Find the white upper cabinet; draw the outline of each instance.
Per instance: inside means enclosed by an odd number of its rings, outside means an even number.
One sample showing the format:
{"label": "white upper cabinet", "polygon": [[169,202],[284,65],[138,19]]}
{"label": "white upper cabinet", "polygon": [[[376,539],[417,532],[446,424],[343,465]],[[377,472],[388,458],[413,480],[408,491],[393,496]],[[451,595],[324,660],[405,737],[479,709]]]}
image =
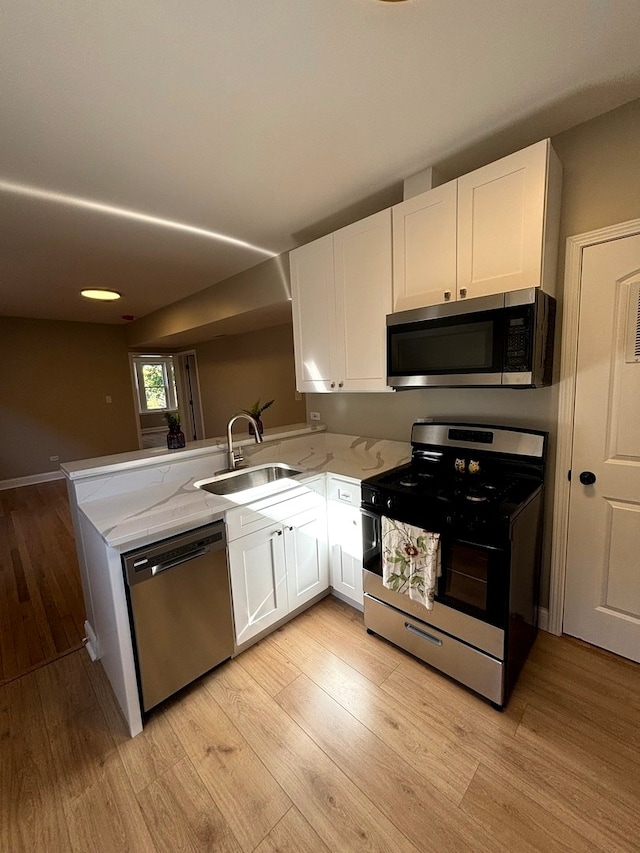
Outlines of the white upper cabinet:
{"label": "white upper cabinet", "polygon": [[393,207],[394,279],[394,312],[538,286],[554,294],[558,238],[562,168],[548,138],[453,181],[405,201]]}
{"label": "white upper cabinet", "polygon": [[456,269],[457,183],[453,181],[404,201],[392,208],[393,234],[393,311],[403,311],[443,302],[446,298],[455,299]]}
{"label": "white upper cabinet", "polygon": [[298,391],[311,392],[329,391],[337,373],[335,349],[334,263],[333,236],[328,235],[290,252],[290,261],[296,382]]}
{"label": "white upper cabinet", "polygon": [[304,392],[386,391],[386,316],[391,310],[392,276],[391,215],[387,209],[290,252],[294,340],[297,390]]}
{"label": "white upper cabinet", "polygon": [[482,296],[540,286],[547,290],[555,289],[555,260],[557,255],[561,178],[561,167],[548,139],[535,144],[458,179],[458,263],[457,276],[458,298]]}

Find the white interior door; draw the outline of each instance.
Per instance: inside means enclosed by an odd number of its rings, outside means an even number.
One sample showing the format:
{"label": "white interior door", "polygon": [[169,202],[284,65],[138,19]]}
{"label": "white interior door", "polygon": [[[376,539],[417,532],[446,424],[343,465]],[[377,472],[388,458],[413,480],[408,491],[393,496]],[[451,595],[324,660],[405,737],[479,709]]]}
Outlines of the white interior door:
{"label": "white interior door", "polygon": [[640,234],[584,248],[581,281],[577,368],[563,632],[640,662]]}

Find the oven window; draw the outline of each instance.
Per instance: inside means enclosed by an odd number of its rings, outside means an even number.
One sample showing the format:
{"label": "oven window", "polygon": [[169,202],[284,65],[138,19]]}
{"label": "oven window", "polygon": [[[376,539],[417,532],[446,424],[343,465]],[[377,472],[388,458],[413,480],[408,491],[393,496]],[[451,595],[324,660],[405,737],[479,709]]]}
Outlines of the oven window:
{"label": "oven window", "polygon": [[467,605],[484,613],[487,612],[488,600],[489,552],[454,543],[450,549],[447,563],[444,573],[444,589],[447,599]]}

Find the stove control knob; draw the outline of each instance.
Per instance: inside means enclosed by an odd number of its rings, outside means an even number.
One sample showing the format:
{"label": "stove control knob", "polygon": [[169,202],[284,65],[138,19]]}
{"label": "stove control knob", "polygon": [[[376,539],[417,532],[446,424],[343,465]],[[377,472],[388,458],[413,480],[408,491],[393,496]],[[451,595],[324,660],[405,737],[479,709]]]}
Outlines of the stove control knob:
{"label": "stove control knob", "polygon": [[386,507],[390,510],[394,509],[395,503],[396,503],[394,498],[393,497],[389,497],[386,501]]}

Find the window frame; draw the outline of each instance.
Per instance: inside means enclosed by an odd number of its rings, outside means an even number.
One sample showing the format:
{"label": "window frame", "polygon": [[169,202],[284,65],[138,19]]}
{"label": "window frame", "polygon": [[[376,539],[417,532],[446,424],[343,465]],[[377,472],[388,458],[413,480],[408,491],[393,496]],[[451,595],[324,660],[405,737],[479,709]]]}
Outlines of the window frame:
{"label": "window frame", "polygon": [[[178,410],[177,393],[173,360],[173,355],[145,355],[132,355],[132,364],[136,387],[136,396],[139,414],[165,413]],[[162,370],[163,383],[167,407],[153,408],[148,407],[142,370],[145,365],[159,365]]]}

